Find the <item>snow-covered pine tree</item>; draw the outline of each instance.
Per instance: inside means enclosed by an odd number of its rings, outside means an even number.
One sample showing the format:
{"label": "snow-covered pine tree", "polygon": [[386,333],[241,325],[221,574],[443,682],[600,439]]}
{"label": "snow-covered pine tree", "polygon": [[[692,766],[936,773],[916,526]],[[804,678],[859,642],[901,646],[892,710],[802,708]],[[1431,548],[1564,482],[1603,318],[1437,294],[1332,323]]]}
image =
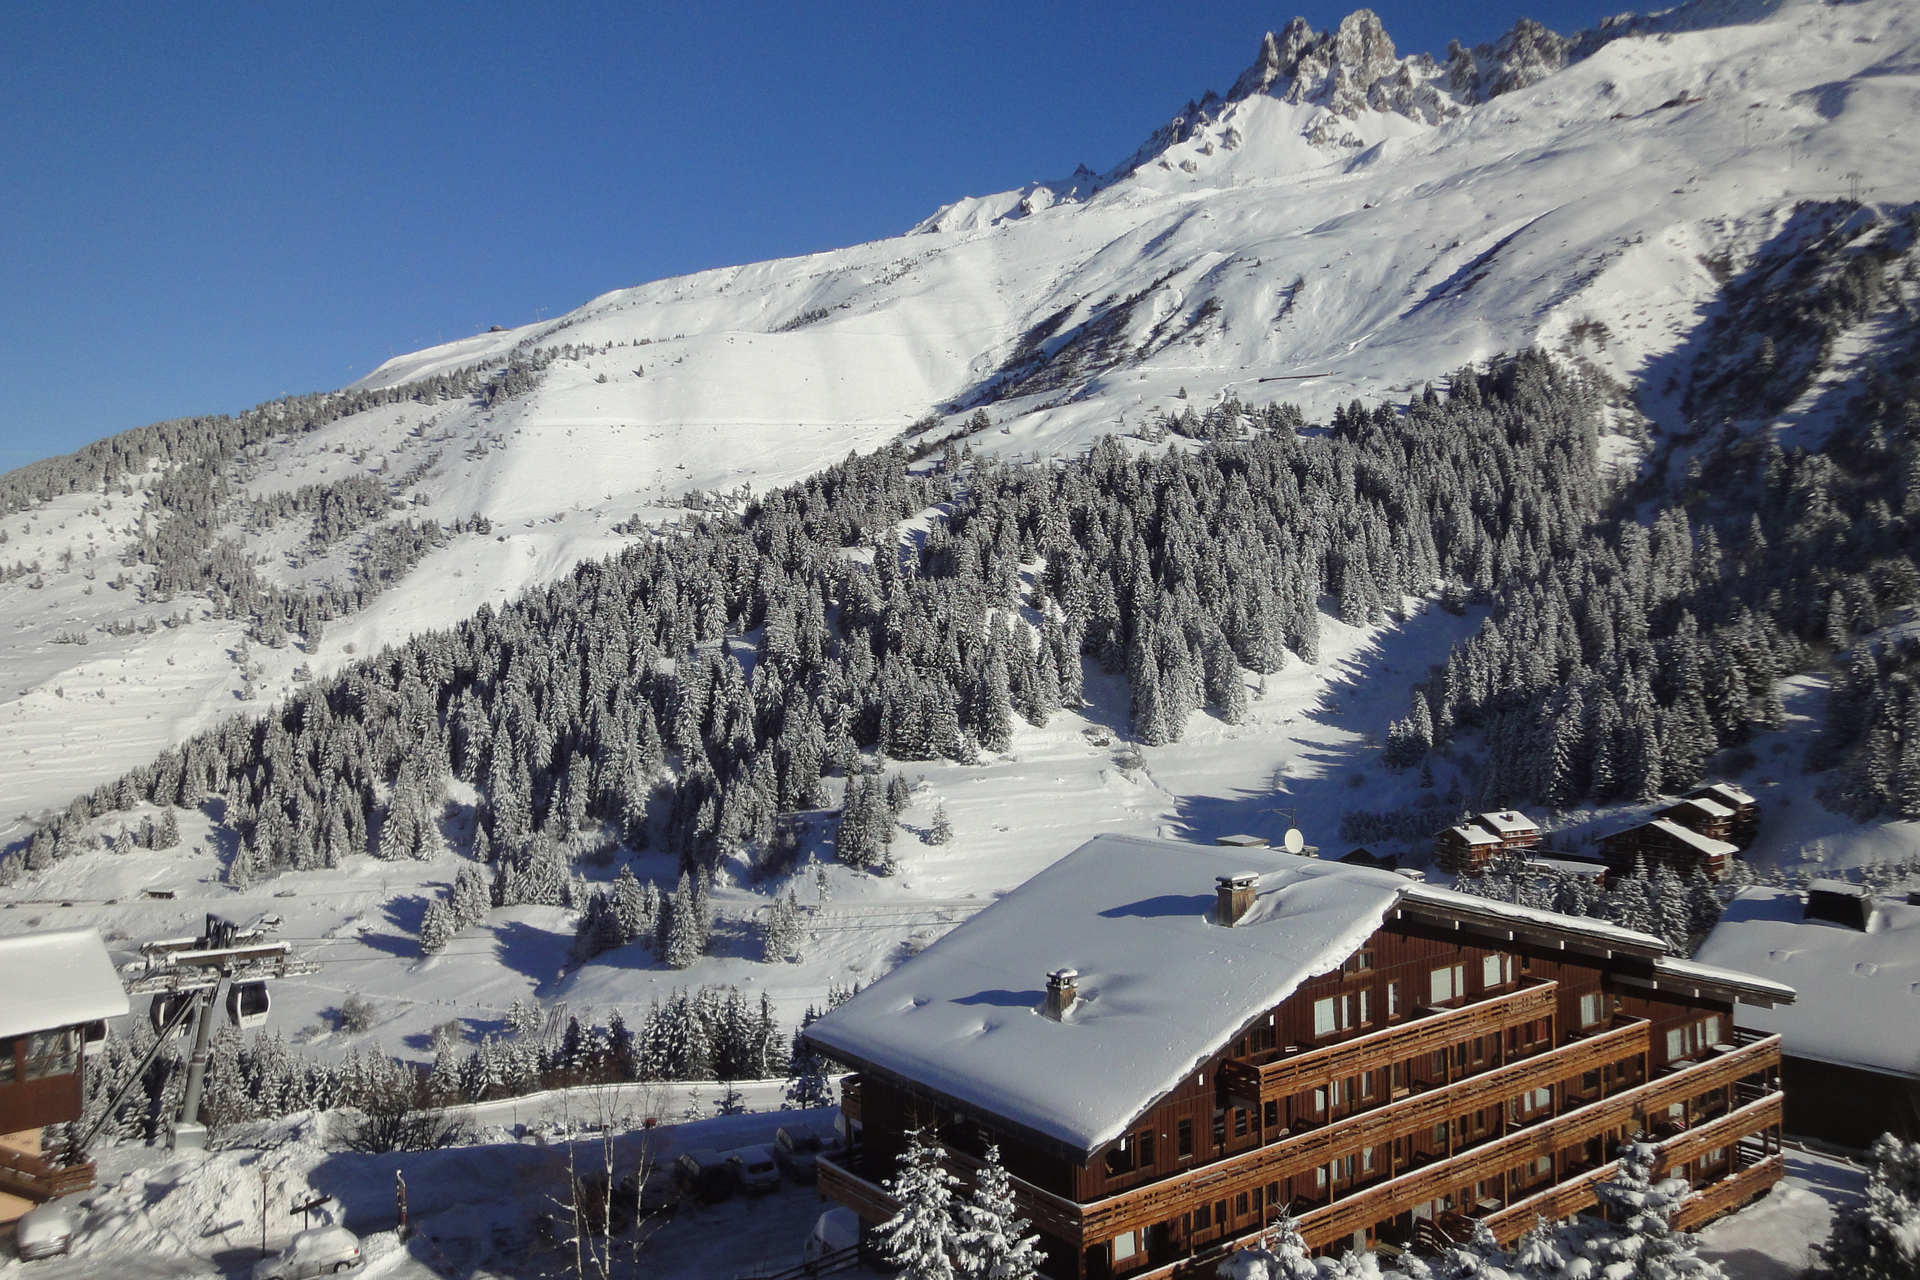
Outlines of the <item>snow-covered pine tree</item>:
{"label": "snow-covered pine tree", "polygon": [[1037,1235],[1031,1232],[1029,1222],[1017,1214],[1010,1176],[1001,1164],[998,1144],[989,1144],[968,1199],[957,1207],[958,1231],[953,1240],[954,1263],[960,1275],[975,1280],[1033,1280],[1045,1259]]}
{"label": "snow-covered pine tree", "polygon": [[1909,1280],[1920,1273],[1920,1141],[1906,1141],[1884,1133],[1870,1148],[1871,1167],[1864,1199],[1841,1208],[1832,1219],[1827,1239],[1815,1248],[1821,1265],[1834,1280]]}
{"label": "snow-covered pine tree", "polygon": [[1608,1212],[1608,1222],[1590,1217],[1581,1218],[1571,1251],[1608,1280],[1726,1280],[1719,1265],[1698,1256],[1695,1236],[1671,1226],[1671,1219],[1691,1190],[1684,1180],[1654,1178],[1659,1152],[1654,1144],[1636,1140],[1623,1144],[1617,1155],[1618,1169],[1611,1180],[1596,1185],[1595,1190]]}
{"label": "snow-covered pine tree", "polygon": [[890,1265],[899,1269],[901,1280],[954,1280],[955,1223],[952,1214],[958,1180],[946,1169],[938,1146],[925,1140],[920,1129],[908,1132],[908,1145],[899,1158],[898,1173],[886,1182],[886,1190],[900,1206],[898,1213],[874,1229],[880,1252]]}
{"label": "snow-covered pine tree", "polygon": [[450,904],[456,930],[484,922],[491,906],[487,878],[479,866],[470,863],[463,865],[457,870],[451,894]]}
{"label": "snow-covered pine tree", "polygon": [[801,942],[802,935],[796,895],[790,890],[784,895],[776,896],[770,907],[765,932],[763,958],[769,963],[798,963],[802,957]]}
{"label": "snow-covered pine tree", "polygon": [[952,840],[954,832],[949,814],[944,803],[936,803],[925,841],[932,845],[944,845]]}
{"label": "snow-covered pine tree", "polygon": [[818,1011],[810,1005],[793,1035],[784,1100],[788,1106],[804,1109],[827,1106],[833,1103],[832,1091],[824,1061],[802,1037],[800,1032],[820,1015]]}
{"label": "snow-covered pine tree", "polygon": [[661,958],[670,968],[683,969],[690,967],[702,954],[701,930],[690,874],[683,871],[672,898],[667,901],[662,916],[662,941],[660,951]]}
{"label": "snow-covered pine tree", "polygon": [[445,900],[436,897],[426,907],[419,929],[419,943],[423,955],[432,956],[444,950],[458,926],[452,911]]}

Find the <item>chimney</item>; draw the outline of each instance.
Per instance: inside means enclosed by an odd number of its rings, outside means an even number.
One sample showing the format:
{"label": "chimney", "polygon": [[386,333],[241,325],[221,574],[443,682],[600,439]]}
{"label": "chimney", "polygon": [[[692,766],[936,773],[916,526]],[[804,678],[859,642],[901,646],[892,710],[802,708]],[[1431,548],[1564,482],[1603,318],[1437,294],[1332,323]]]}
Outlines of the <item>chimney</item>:
{"label": "chimney", "polygon": [[1215,917],[1216,923],[1227,926],[1234,926],[1243,918],[1254,902],[1257,874],[1249,871],[1216,878],[1216,900]]}
{"label": "chimney", "polygon": [[1078,975],[1077,970],[1070,968],[1062,968],[1049,973],[1046,1000],[1043,1011],[1046,1016],[1060,1022],[1076,1000]]}

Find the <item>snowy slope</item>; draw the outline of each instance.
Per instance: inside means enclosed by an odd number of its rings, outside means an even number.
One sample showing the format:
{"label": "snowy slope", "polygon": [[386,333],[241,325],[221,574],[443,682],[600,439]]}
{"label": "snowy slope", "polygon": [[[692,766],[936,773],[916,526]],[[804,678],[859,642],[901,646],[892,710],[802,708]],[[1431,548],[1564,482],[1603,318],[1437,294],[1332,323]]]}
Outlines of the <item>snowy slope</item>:
{"label": "snowy slope", "polygon": [[[1231,392],[1249,402],[1288,398],[1317,413],[1355,398],[1396,397],[1467,362],[1537,342],[1580,352],[1674,426],[1668,392],[1721,281],[1707,264],[1751,249],[1802,199],[1849,194],[1884,203],[1920,196],[1920,151],[1890,143],[1920,106],[1920,14],[1896,0],[1841,5],[1697,2],[1651,22],[1617,24],[1572,46],[1483,47],[1464,69],[1399,57],[1357,19],[1312,41],[1290,29],[1268,41],[1230,96],[1188,111],[1115,171],[955,203],[904,236],[806,257],[728,268],[611,292],[552,322],[477,336],[388,361],[359,385],[384,388],[512,353],[573,344],[591,353],[553,362],[533,391],[490,410],[455,402],[374,409],[269,447],[250,473],[258,494],[365,471],[412,475],[409,513],[447,521],[482,512],[496,527],[434,553],[368,612],[332,628],[315,654],[257,652],[256,698],[241,699],[230,627],[113,638],[92,629],[157,613],[72,572],[1,583],[0,840],[18,838],[18,819],[137,764],[196,726],[283,694],[301,662],[320,671],[558,575],[622,543],[611,526],[636,513],[669,516],[688,491],[770,487],[898,437],[932,413],[938,438],[983,406],[995,428],[972,443],[1003,454],[1072,453],[1100,434]],[[0,559],[52,563],[69,547],[111,566],[132,535],[140,494],[98,514],[78,497],[5,521]],[[265,536],[250,543],[283,578],[285,547]],[[89,634],[89,648],[52,643],[61,631]],[[1495,79],[1525,86],[1486,98]]]}

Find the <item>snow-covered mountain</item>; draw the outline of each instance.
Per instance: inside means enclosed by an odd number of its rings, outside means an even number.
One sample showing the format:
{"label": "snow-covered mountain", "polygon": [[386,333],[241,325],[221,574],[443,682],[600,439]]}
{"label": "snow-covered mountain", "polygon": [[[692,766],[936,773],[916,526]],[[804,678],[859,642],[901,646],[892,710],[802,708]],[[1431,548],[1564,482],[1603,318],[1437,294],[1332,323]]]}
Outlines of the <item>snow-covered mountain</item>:
{"label": "snow-covered mountain", "polygon": [[[1537,343],[1576,354],[1635,394],[1653,422],[1675,430],[1694,343],[1733,269],[1785,224],[1800,201],[1850,198],[1885,206],[1920,196],[1920,152],[1900,140],[1920,101],[1920,13],[1901,1],[1699,0],[1670,12],[1564,38],[1524,21],[1493,45],[1404,58],[1366,10],[1316,34],[1299,20],[1265,37],[1225,97],[1204,96],[1110,171],[954,202],[899,237],[804,257],[716,270],[611,292],[554,321],[484,334],[391,360],[351,390],[376,393],[501,362],[526,374],[496,395],[394,400],[249,446],[228,476],[258,500],[362,475],[379,482],[408,518],[488,523],[456,534],[304,650],[241,645],[242,629],[189,598],[158,600],[119,561],[144,538],[142,489],[67,493],[0,519],[0,561],[24,568],[0,585],[9,638],[0,659],[0,838],[220,716],[284,695],[301,668],[322,673],[420,629],[444,625],[639,537],[631,516],[673,518],[692,494],[762,490],[904,435],[931,442],[968,430],[972,447],[1011,456],[1075,453],[1099,435],[1223,397],[1294,400],[1312,415],[1355,399],[1395,399],[1465,363]],[[305,520],[231,513],[226,528],[266,580],[290,587],[345,575],[359,543],[314,541]]]}

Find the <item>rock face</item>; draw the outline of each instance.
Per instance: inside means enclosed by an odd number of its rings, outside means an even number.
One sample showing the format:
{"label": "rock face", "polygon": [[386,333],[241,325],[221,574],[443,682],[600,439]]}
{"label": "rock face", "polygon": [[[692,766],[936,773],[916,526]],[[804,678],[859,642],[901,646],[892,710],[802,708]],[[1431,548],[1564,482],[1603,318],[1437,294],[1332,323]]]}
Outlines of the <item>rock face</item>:
{"label": "rock face", "polygon": [[1444,68],[1424,53],[1401,58],[1377,14],[1364,8],[1347,15],[1333,31],[1314,32],[1304,18],[1296,17],[1279,32],[1267,32],[1254,63],[1237,79],[1227,99],[1234,102],[1266,93],[1288,103],[1318,105],[1349,121],[1364,111],[1390,112],[1429,124],[1451,118],[1466,106],[1533,84],[1567,64],[1571,42],[1532,20],[1522,19],[1500,40],[1468,49],[1454,42]]}

